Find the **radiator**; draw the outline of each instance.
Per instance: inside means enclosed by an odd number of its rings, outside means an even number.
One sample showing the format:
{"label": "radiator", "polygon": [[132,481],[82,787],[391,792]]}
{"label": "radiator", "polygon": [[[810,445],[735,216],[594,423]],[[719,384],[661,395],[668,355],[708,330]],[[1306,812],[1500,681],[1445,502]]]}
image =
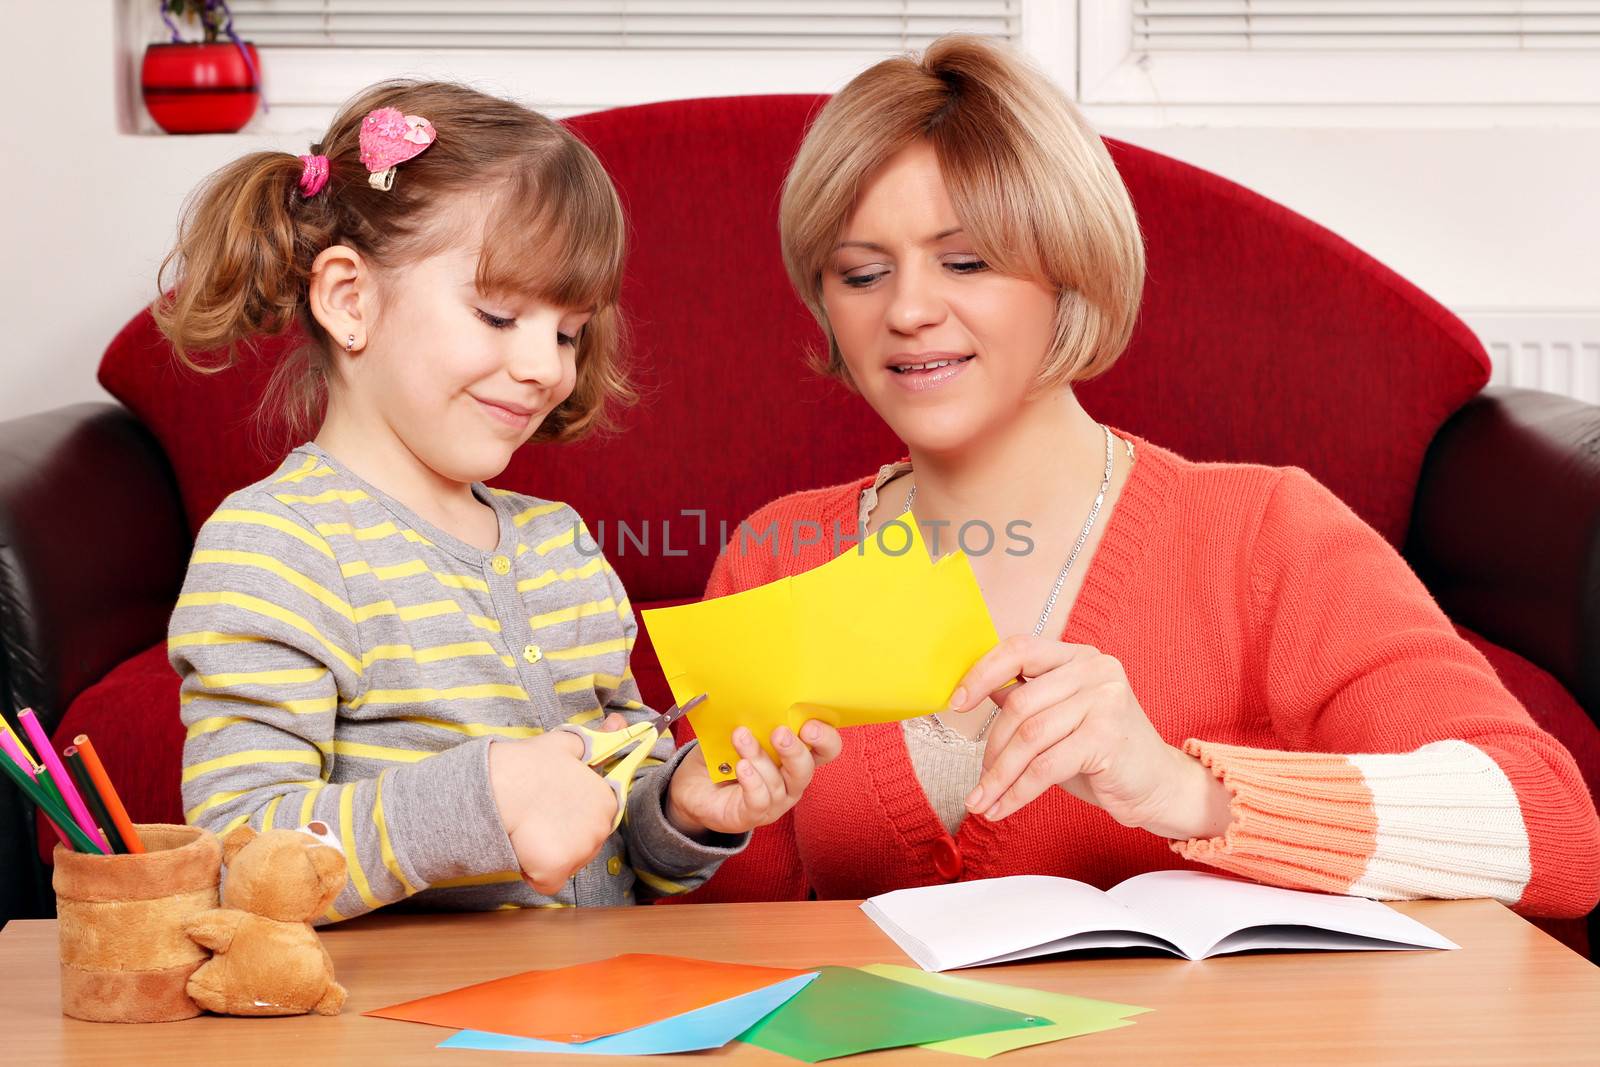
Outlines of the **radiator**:
{"label": "radiator", "polygon": [[1459,316],[1473,329],[1488,351],[1492,362],[1491,384],[1540,390],[1571,396],[1592,404],[1600,404],[1600,311],[1531,312],[1527,311],[1458,311]]}

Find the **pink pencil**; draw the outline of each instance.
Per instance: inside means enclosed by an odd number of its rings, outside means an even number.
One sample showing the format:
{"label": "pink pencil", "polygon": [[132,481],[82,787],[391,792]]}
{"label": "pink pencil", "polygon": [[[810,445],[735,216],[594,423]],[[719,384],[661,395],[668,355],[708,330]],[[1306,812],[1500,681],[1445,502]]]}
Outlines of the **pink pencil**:
{"label": "pink pencil", "polygon": [[110,854],[112,850],[88,811],[70,776],[31,709],[24,709],[18,713],[17,718],[44,762],[44,766],[66,802],[72,816],[95,844],[100,847],[101,854]]}
{"label": "pink pencil", "polygon": [[[0,731],[0,749],[32,779],[36,779],[33,765],[12,735]],[[46,819],[62,843],[70,849],[75,847],[61,828],[48,814],[44,813]]]}

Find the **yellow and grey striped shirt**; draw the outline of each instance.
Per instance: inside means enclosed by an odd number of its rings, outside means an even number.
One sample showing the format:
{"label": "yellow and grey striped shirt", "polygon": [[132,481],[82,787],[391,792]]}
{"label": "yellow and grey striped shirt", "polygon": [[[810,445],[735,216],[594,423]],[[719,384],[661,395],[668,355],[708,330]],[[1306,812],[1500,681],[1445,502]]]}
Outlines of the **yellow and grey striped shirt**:
{"label": "yellow and grey striped shirt", "polygon": [[335,921],[408,898],[443,908],[614,905],[695,888],[749,836],[698,842],[679,833],[666,820],[661,795],[683,754],[665,737],[631,790],[626,820],[597,856],[553,897],[542,897],[523,881],[491,794],[486,753],[492,740],[530,737],[563,722],[590,723],[615,709],[632,721],[653,713],[642,704],[628,663],[638,626],[619,580],[573,509],[564,504],[474,485],[474,493],[499,516],[498,549],[485,552],[429,524],[311,443],[294,450],[275,474],[228,497],[201,529],[169,630],[169,660],[182,678],[181,715],[186,728],[182,788],[187,821],[223,832],[246,822],[256,828],[300,826],[316,818],[334,827],[345,851],[350,880],[326,917]]}

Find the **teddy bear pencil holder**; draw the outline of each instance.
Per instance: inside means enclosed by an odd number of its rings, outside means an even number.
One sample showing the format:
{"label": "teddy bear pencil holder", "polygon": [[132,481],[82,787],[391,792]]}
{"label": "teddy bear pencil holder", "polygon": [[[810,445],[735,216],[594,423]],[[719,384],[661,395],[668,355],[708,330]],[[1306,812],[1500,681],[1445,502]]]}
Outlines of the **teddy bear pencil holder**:
{"label": "teddy bear pencil holder", "polygon": [[57,899],[62,1013],[81,1019],[108,1022],[156,1022],[191,1018],[202,1012],[185,990],[190,977],[209,955],[185,933],[186,922],[198,914],[217,907],[222,848],[215,834],[197,827],[163,824],[140,824],[137,828],[145,853],[104,855],[75,852],[59,845],[55,848],[53,884]]}
{"label": "teddy bear pencil holder", "polygon": [[327,911],[347,882],[346,860],[326,823],[316,821],[299,830],[275,829],[260,833],[246,825],[234,829],[220,842],[225,871],[221,894],[223,906],[194,915],[184,924],[190,938],[214,953],[188,980],[188,993],[201,1008],[224,1015],[276,1016],[314,1013],[337,1016],[346,1000],[346,990],[334,978],[333,964],[310,922]]}

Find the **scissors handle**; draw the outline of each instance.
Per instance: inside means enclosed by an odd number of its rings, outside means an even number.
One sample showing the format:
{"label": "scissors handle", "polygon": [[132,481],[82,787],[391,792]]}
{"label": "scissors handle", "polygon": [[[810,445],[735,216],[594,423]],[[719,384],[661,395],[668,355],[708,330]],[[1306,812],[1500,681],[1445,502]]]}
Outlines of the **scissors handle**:
{"label": "scissors handle", "polygon": [[573,724],[564,724],[554,729],[575,734],[583,740],[585,747],[583,761],[597,770],[616,795],[617,809],[612,826],[613,832],[620,826],[626,807],[628,792],[639,766],[653,751],[655,741],[661,736],[654,719],[636,723],[624,729],[604,731]]}
{"label": "scissors handle", "polygon": [[598,769],[615,759],[626,749],[636,744],[646,743],[652,746],[659,734],[652,721],[646,720],[618,730],[598,730],[575,724],[564,724],[554,728],[559,731],[572,733],[584,742],[584,750],[581,759],[585,764]]}

